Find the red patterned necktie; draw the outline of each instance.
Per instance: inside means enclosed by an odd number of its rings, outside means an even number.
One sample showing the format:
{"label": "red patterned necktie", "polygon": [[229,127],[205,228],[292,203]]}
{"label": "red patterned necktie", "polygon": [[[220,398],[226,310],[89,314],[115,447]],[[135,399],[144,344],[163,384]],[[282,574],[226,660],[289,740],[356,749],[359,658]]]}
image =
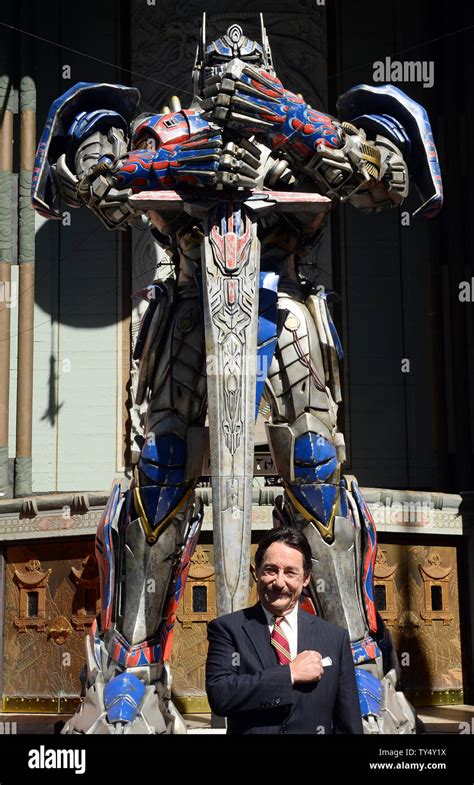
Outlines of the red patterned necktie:
{"label": "red patterned necktie", "polygon": [[275,648],[279,663],[282,665],[290,664],[291,660],[290,648],[288,640],[280,625],[285,616],[280,617],[275,617],[274,625],[271,636],[271,645]]}

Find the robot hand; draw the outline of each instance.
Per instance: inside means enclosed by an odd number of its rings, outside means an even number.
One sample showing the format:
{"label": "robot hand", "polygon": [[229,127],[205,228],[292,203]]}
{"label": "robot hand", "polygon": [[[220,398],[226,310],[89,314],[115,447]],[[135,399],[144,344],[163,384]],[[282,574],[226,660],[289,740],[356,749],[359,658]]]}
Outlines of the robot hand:
{"label": "robot hand", "polygon": [[387,207],[400,204],[407,195],[409,188],[409,178],[407,165],[398,147],[387,138],[377,134],[374,141],[367,140],[365,130],[356,127],[350,123],[344,122],[338,127],[344,147],[330,151],[322,144],[318,144],[316,153],[304,167],[304,171],[319,183],[325,193],[329,193],[344,201],[349,201],[353,206],[364,209],[377,211]]}
{"label": "robot hand", "polygon": [[258,147],[245,138],[229,141],[223,144],[222,135],[215,135],[211,137],[204,137],[201,141],[194,138],[176,147],[169,161],[168,171],[176,185],[214,186],[219,183],[232,187],[255,188],[259,176],[260,152]]}
{"label": "robot hand", "polygon": [[235,58],[230,63],[222,75],[214,75],[207,80],[203,92],[205,97],[201,105],[206,119],[218,125],[226,132],[230,131],[247,138],[253,136],[279,157],[290,161],[293,170],[299,173],[305,163],[313,157],[319,145],[332,151],[343,147],[337,128],[329,116],[315,110],[300,96],[286,89],[275,76]]}
{"label": "robot hand", "polygon": [[188,186],[197,187],[213,187],[219,183],[232,187],[255,188],[260,176],[260,149],[245,138],[223,144],[222,135],[214,133],[197,137],[178,145],[172,151],[161,148],[156,151],[135,150],[113,161],[106,157],[93,166],[81,180],[76,180],[75,187],[79,202],[89,207],[109,229],[116,229],[134,219],[134,214],[128,203],[129,196],[137,191]]}
{"label": "robot hand", "polygon": [[108,229],[116,229],[136,218],[127,201],[131,195],[142,190],[169,188],[186,185],[201,186],[215,185],[217,179],[217,172],[222,154],[222,142],[221,135],[195,137],[188,142],[175,146],[174,151],[161,148],[156,151],[140,150],[132,151],[116,159],[105,157],[91,168],[82,179],[77,182],[77,196],[80,202],[88,207],[98,216]]}
{"label": "robot hand", "polygon": [[215,75],[206,80],[203,92],[205,98],[202,104],[204,111],[204,117],[226,129],[233,130],[247,137],[268,130],[277,130],[284,120],[288,106],[282,107],[286,98],[293,98],[300,102],[299,97],[288,92],[277,78],[258,69],[238,59],[233,59],[222,75]]}
{"label": "robot hand", "polygon": [[258,184],[260,173],[260,151],[258,147],[250,141],[245,138],[241,138],[235,142],[227,142],[224,147],[219,162],[219,167],[217,173],[217,182],[221,183],[226,186],[235,187],[241,187],[249,189],[255,188]]}
{"label": "robot hand", "polygon": [[110,161],[104,160],[94,165],[82,179],[77,182],[77,195],[80,201],[93,211],[110,231],[119,228],[124,224],[134,219],[135,213],[128,204],[128,199],[132,192],[131,188],[120,190],[115,187]]}

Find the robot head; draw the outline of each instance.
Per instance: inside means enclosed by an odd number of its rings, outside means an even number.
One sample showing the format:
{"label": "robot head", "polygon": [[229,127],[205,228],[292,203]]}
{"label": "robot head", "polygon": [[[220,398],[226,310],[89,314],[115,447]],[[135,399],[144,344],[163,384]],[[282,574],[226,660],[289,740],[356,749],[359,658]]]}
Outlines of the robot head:
{"label": "robot head", "polygon": [[261,43],[252,40],[245,36],[241,27],[234,23],[227,29],[226,33],[210,44],[206,44],[206,15],[204,12],[193,74],[193,89],[195,97],[200,97],[204,80],[210,76],[222,74],[229,62],[235,58],[242,60],[258,67],[262,67],[271,74],[275,73],[273,68],[271,51],[263,21],[263,15],[260,13],[261,33]]}

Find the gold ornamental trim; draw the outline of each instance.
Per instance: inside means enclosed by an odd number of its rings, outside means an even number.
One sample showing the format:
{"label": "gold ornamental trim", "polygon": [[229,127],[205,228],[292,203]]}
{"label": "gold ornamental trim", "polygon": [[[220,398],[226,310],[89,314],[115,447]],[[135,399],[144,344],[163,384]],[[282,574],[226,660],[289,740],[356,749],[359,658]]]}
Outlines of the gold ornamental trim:
{"label": "gold ornamental trim", "polygon": [[337,492],[327,527],[317,518],[309,513],[306,509],[297,499],[286,484],[284,484],[285,490],[295,507],[307,521],[315,525],[323,538],[327,541],[333,541],[334,537],[334,522],[336,509],[340,498],[341,465],[339,465],[336,470],[335,477],[335,484],[337,487]]}
{"label": "gold ornamental trim", "polygon": [[[55,714],[70,715],[74,714],[82,699],[78,697],[58,697],[2,696],[2,713],[9,714]],[[182,714],[212,713],[206,696],[188,696],[184,695],[178,696],[172,695],[173,703]]]}
{"label": "gold ornamental trim", "polygon": [[343,122],[342,123],[342,128],[351,135],[359,135],[359,129],[353,124],[349,122],[345,121]]}
{"label": "gold ornamental trim", "polygon": [[464,705],[464,693],[463,689],[453,689],[451,690],[405,690],[406,696],[415,707],[450,705]]}
{"label": "gold ornamental trim", "polygon": [[381,159],[380,154],[375,148],[369,145],[362,143],[361,146],[361,156],[364,161],[374,164],[379,170],[380,164]]}
{"label": "gold ornamental trim", "polygon": [[211,713],[211,709],[208,700],[206,696],[198,696],[172,695],[172,701],[180,713],[185,715],[188,714],[192,714]]}
{"label": "gold ornamental trim", "polygon": [[73,628],[68,619],[64,616],[60,615],[55,618],[48,626],[48,638],[51,638],[58,645],[62,645],[66,642],[73,630]]}
{"label": "gold ornamental trim", "polygon": [[80,697],[39,697],[3,696],[2,703],[2,713],[29,714],[74,714],[81,701]]}
{"label": "gold ornamental trim", "polygon": [[[2,703],[2,713],[9,714],[58,714],[67,715],[74,714],[81,701],[80,697],[62,697],[56,698],[9,696],[3,696]],[[412,691],[406,690],[406,694],[409,700],[416,706],[459,705],[464,704],[464,692],[462,688],[455,690],[416,690]],[[207,698],[203,696],[172,695],[173,702],[180,713],[185,714],[210,714],[211,710]]]}
{"label": "gold ornamental trim", "polygon": [[140,495],[140,491],[139,487],[134,487],[134,497],[139,514],[139,518],[148,542],[152,544],[157,540],[162,531],[166,528],[177,513],[186,503],[189,499],[193,492],[192,488],[188,490],[184,496],[176,506],[170,512],[158,526],[155,530],[154,530],[149,521]]}
{"label": "gold ornamental trim", "polygon": [[327,526],[314,516],[310,514],[296,498],[288,487],[284,487],[292,503],[305,519],[316,526],[323,539],[327,541],[334,539],[334,523],[337,504],[339,500],[340,492],[339,488],[334,502],[329,521]]}

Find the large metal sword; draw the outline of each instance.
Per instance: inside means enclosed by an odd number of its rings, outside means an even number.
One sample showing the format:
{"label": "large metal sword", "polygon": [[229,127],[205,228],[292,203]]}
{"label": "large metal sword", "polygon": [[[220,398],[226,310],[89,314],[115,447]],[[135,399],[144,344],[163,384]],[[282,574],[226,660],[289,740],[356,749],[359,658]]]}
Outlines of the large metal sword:
{"label": "large metal sword", "polygon": [[208,412],[217,603],[219,616],[248,606],[254,460],[254,435],[257,368],[257,335],[260,261],[260,243],[257,236],[258,220],[271,213],[284,212],[303,214],[315,218],[330,208],[330,199],[310,193],[221,191],[190,197],[171,191],[141,192],[129,198],[130,204],[140,210],[170,213],[183,211],[202,221],[203,233],[201,253],[207,370]]}

